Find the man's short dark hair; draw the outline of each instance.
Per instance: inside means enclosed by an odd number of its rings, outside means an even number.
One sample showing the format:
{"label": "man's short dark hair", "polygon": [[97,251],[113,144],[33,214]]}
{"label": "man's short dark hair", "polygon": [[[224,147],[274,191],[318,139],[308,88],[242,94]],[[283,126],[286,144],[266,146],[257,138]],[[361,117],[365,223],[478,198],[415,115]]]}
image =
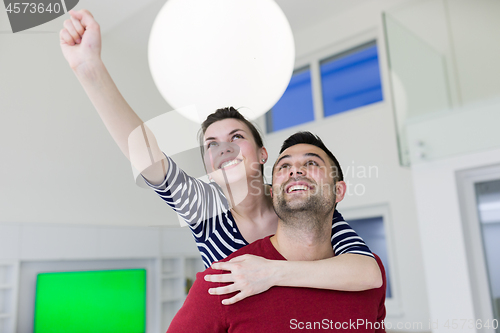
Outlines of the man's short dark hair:
{"label": "man's short dark hair", "polygon": [[334,177],[335,182],[339,181],[343,181],[343,173],[340,164],[332,153],[325,145],[319,137],[307,131],[302,131],[294,134],[285,140],[279,152],[280,155],[285,150],[295,145],[300,144],[308,144],[313,145],[323,150],[327,155],[330,159],[332,163],[332,168],[335,168]]}

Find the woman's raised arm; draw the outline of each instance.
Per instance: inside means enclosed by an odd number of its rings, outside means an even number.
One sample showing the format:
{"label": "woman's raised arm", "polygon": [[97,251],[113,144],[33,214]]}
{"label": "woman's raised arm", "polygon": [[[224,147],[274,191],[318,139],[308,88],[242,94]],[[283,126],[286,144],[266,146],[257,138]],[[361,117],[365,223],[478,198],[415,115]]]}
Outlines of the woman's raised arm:
{"label": "woman's raised arm", "polygon": [[70,11],[71,18],[64,22],[64,27],[60,33],[60,39],[62,52],[100,116],[109,132],[123,153],[131,162],[134,167],[151,183],[156,184],[162,182],[168,169],[168,163],[160,149],[153,134],[145,125],[124,99],[109,74],[101,58],[101,36],[99,24],[95,20],[90,12],[86,10]]}

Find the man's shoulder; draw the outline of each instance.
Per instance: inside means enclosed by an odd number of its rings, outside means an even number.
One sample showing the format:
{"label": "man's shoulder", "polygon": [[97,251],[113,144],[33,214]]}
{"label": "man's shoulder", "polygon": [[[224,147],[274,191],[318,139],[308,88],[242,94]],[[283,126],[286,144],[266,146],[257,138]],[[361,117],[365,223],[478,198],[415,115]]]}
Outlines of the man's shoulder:
{"label": "man's shoulder", "polygon": [[384,286],[386,284],[386,280],[385,267],[383,265],[382,261],[378,255],[374,253],[373,254],[375,259],[378,265],[382,275],[383,282]]}
{"label": "man's shoulder", "polygon": [[370,289],[364,292],[379,294],[378,295],[379,298],[380,296],[384,302],[385,300],[386,290],[387,286],[386,273],[382,261],[378,255],[374,253],[373,254],[375,259],[379,267],[381,273],[382,279],[382,284],[383,285],[378,288]]}
{"label": "man's shoulder", "polygon": [[[226,262],[236,257],[241,256],[246,254],[250,254],[259,256],[263,257],[267,259],[278,260],[285,260],[274,247],[271,242],[270,239],[271,236],[267,236],[267,237],[260,239],[249,244],[239,249],[220,261],[221,262]],[[219,274],[225,271],[215,270],[210,267],[204,271],[198,274],[206,275],[211,274]]]}

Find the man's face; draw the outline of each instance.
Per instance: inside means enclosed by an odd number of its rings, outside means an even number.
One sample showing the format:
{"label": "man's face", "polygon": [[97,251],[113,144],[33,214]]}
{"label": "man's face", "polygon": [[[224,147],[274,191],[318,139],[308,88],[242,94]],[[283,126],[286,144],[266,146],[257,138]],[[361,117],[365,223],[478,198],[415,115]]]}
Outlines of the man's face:
{"label": "man's face", "polygon": [[279,217],[284,221],[289,214],[301,212],[310,212],[311,214],[326,213],[332,211],[336,202],[341,200],[337,200],[335,193],[336,189],[333,176],[332,162],[323,150],[313,145],[305,144],[299,144],[286,149],[279,157],[273,171],[273,184],[272,188],[273,200],[273,205]]}

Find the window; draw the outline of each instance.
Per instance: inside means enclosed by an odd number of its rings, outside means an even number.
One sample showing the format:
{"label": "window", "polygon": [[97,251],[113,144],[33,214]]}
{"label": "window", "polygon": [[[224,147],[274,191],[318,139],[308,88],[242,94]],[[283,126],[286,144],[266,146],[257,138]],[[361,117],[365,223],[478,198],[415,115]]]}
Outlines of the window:
{"label": "window", "polygon": [[320,61],[324,116],[326,117],[383,100],[377,49],[376,40]]}
{"label": "window", "polygon": [[311,81],[311,72],[308,66],[295,71],[285,92],[281,98],[277,103],[266,115],[266,125],[267,133],[273,132],[314,120],[314,116]]}
{"label": "window", "polygon": [[[337,114],[363,106],[382,101],[383,97],[377,45],[375,40],[334,55],[324,53],[311,56],[306,63],[310,64],[295,71],[285,92],[281,98],[276,104],[266,115],[266,132],[270,133],[315,120],[315,118],[322,118]],[[316,105],[316,114],[313,99],[313,89],[319,89],[321,81],[321,92],[316,95],[321,96],[323,103],[323,110],[318,109],[321,105]]]}

